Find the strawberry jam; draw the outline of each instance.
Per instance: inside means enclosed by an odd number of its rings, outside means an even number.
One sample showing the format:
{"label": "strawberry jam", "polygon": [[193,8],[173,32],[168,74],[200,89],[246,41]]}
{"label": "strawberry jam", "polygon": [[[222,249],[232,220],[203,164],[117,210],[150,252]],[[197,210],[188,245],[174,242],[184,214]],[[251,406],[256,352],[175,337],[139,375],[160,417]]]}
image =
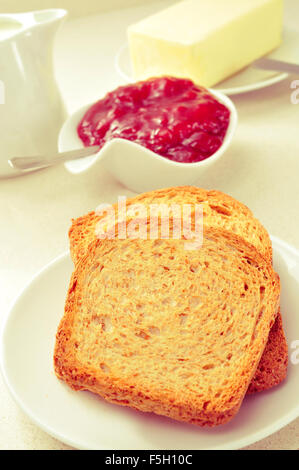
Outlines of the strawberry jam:
{"label": "strawberry jam", "polygon": [[216,152],[222,144],[229,124],[230,112],[224,105],[219,102],[205,89],[195,85],[191,80],[168,77],[160,77],[120,87],[109,93],[102,99],[94,104],[85,114],[78,126],[78,134],[85,146],[98,145],[102,146],[108,141],[114,138],[121,138],[133,141],[147,148],[160,155],[176,162],[191,163],[202,161]]}

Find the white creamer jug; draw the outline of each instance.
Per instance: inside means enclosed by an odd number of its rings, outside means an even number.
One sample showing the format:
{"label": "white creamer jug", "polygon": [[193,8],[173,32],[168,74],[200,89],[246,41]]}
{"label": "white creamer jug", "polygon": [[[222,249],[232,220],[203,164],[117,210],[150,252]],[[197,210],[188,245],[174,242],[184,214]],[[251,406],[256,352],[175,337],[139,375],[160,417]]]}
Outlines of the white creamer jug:
{"label": "white creamer jug", "polygon": [[59,8],[32,12],[15,14],[0,14],[0,173],[0,177],[16,176],[16,172],[10,168],[8,161],[10,157],[41,154],[57,151],[57,137],[61,126],[65,119],[65,111],[55,79],[53,68],[53,45],[56,31],[68,12]]}

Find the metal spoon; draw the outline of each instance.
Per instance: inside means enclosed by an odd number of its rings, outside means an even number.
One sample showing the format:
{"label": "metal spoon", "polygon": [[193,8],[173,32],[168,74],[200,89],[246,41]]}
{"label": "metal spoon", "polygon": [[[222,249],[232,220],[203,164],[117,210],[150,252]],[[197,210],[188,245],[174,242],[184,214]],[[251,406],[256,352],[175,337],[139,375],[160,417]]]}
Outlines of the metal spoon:
{"label": "metal spoon", "polygon": [[294,63],[279,60],[275,59],[266,58],[263,58],[256,60],[253,64],[254,67],[265,70],[280,71],[286,73],[294,74],[298,74],[299,72],[299,65]]}
{"label": "metal spoon", "polygon": [[88,157],[96,154],[100,149],[100,145],[95,146],[87,147],[70,151],[59,153],[52,155],[45,155],[22,157],[17,157],[11,158],[8,162],[11,167],[22,172],[30,171],[44,168],[48,167],[68,161]]}

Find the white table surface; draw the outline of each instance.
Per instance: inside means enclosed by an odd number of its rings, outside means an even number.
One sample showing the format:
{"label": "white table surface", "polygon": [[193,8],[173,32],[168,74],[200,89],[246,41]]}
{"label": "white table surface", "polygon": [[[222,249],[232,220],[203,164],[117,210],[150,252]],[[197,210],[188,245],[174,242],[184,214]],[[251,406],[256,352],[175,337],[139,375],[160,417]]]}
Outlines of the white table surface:
{"label": "white table surface", "polygon": [[[240,121],[233,143],[226,156],[214,170],[205,183],[205,187],[221,190],[230,194],[249,206],[271,233],[299,248],[299,138],[299,105],[291,104],[291,81],[299,77],[290,77],[281,83],[262,90],[233,98],[238,110]],[[105,172],[72,176],[61,167],[57,167],[23,177],[0,182],[0,209],[1,219],[0,242],[0,321],[20,290],[37,271],[60,254],[69,249],[67,233],[71,219],[92,210],[101,202],[114,202],[118,195],[132,195]],[[58,82],[69,113],[83,104],[94,101],[108,89],[112,89],[121,82],[113,67],[113,59],[116,52],[125,39],[125,29],[128,24],[158,8],[157,4],[67,21],[58,34],[55,49],[55,62]],[[0,377],[0,449],[69,449],[69,447],[47,435],[29,420],[14,402]],[[299,418],[285,428],[264,440],[252,445],[248,449],[299,449]],[[294,27],[299,14],[299,1],[289,0],[287,4],[286,21]]]}

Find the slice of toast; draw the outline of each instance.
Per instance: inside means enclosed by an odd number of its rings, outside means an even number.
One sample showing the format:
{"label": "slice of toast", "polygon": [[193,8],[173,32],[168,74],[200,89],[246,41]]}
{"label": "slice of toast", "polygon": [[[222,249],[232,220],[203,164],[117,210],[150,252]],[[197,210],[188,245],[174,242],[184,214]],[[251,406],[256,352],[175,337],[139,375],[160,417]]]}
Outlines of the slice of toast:
{"label": "slice of toast", "polygon": [[288,348],[283,328],[281,315],[279,311],[274,324],[270,331],[267,343],[256,372],[247,391],[248,395],[254,393],[269,389],[281,383],[286,378],[288,363]]}
{"label": "slice of toast", "polygon": [[[157,190],[141,194],[127,200],[127,207],[137,204],[164,204],[168,205],[173,204],[202,204],[203,208],[204,224],[223,228],[226,230],[234,232],[256,247],[258,251],[268,259],[272,260],[272,245],[268,233],[259,221],[255,218],[248,207],[226,194],[216,191],[208,191],[200,188],[189,186]],[[73,221],[72,225],[69,232],[71,255],[75,264],[86,252],[89,243],[96,238],[96,227],[101,218],[95,211],[90,213]],[[117,203],[113,205],[117,214]],[[103,217],[107,216],[103,212]]]}
{"label": "slice of toast", "polygon": [[255,248],[233,233],[205,226],[203,247],[195,250],[185,250],[185,240],[122,240],[116,239],[96,240],[90,244],[86,253],[77,264],[69,288],[64,315],[57,333],[54,358],[56,375],[76,390],[88,390],[98,394],[110,402],[203,426],[215,426],[229,421],[238,411],[264,350],[270,329],[274,322],[279,304],[280,284],[271,264]]}
{"label": "slice of toast", "polygon": [[[217,191],[209,191],[195,187],[178,187],[152,191],[127,200],[127,207],[140,203],[148,204],[155,203],[167,204],[178,203],[203,204],[204,212],[204,226],[222,227],[226,230],[234,232],[251,244],[265,257],[272,262],[272,246],[270,238],[267,232],[260,222],[255,218],[249,208],[228,195]],[[285,379],[287,373],[288,359],[288,350],[285,335],[283,329],[281,313],[279,308],[278,314],[260,363],[255,376],[249,389],[249,393],[264,391],[277,385]],[[94,211],[84,216],[74,220],[69,232],[71,255],[75,265],[86,254],[89,245],[96,237],[96,227],[101,218]],[[114,209],[117,210],[117,204]]]}

